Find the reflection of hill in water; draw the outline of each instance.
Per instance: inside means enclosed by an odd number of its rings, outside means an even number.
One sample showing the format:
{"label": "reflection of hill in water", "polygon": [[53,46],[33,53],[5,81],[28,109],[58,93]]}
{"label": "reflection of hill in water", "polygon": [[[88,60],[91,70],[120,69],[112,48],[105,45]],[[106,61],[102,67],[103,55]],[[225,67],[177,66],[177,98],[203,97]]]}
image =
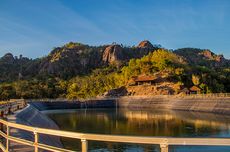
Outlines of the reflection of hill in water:
{"label": "reflection of hill in water", "polygon": [[194,112],[178,111],[174,111],[150,110],[143,111],[137,110],[121,110],[125,117],[130,121],[134,123],[136,122],[141,123],[149,123],[163,120],[168,122],[176,120],[185,121],[189,123],[193,123],[197,125],[198,126],[203,126],[205,125],[214,127],[225,127],[230,128],[230,116],[225,115],[221,115],[208,113]]}
{"label": "reflection of hill in water", "polygon": [[179,111],[167,111],[149,110],[145,111],[133,110],[121,110],[121,112],[127,120],[127,125],[135,129],[139,128],[140,126],[147,129],[143,129],[143,133],[147,135],[150,133],[151,135],[162,136],[204,136],[211,135],[215,136],[222,132],[228,133],[230,129],[230,116],[226,116],[206,113],[189,112]]}
{"label": "reflection of hill in water", "polygon": [[86,110],[77,110],[70,112],[64,111],[60,111],[52,113],[47,114],[59,125],[61,129],[73,131],[93,133],[117,134],[124,135],[130,135],[153,136],[229,136],[230,124],[230,116],[219,115],[204,113],[198,113],[178,111],[169,111],[147,110],[136,110],[118,109],[117,111],[114,109],[103,109],[97,110],[90,109]]}

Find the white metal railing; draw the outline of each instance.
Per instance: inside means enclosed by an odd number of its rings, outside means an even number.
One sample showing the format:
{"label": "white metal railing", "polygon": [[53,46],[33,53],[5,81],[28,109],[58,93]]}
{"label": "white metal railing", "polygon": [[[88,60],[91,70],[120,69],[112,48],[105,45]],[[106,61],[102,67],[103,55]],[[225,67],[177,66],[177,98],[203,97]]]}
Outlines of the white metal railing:
{"label": "white metal railing", "polygon": [[[168,152],[168,146],[173,145],[195,145],[218,146],[230,146],[230,138],[182,138],[160,137],[152,137],[130,136],[110,135],[94,134],[80,133],[64,131],[49,129],[39,128],[23,125],[5,121],[5,120],[0,119],[0,124],[6,126],[6,134],[2,131],[0,131],[0,135],[4,138],[6,139],[6,146],[2,143],[0,143],[0,149],[5,152],[8,152],[10,149],[10,141],[13,141],[24,145],[28,145],[34,147],[34,151],[36,152],[40,149],[47,150],[55,152],[72,152],[72,150],[65,149],[52,146],[40,143],[39,140],[39,135],[42,134],[68,138],[77,139],[81,140],[82,146],[82,152],[87,152],[88,150],[88,141],[92,140],[95,141],[113,142],[143,144],[149,144],[160,145],[161,152]],[[13,128],[30,132],[34,134],[34,141],[27,140],[12,136],[9,131]]]}

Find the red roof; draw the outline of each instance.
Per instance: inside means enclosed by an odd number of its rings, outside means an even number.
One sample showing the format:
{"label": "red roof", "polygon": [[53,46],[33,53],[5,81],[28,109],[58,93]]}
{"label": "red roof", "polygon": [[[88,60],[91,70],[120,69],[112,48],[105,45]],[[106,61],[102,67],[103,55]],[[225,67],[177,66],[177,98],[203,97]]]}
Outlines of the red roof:
{"label": "red roof", "polygon": [[196,86],[192,86],[190,89],[190,91],[201,91],[201,89],[200,88]]}

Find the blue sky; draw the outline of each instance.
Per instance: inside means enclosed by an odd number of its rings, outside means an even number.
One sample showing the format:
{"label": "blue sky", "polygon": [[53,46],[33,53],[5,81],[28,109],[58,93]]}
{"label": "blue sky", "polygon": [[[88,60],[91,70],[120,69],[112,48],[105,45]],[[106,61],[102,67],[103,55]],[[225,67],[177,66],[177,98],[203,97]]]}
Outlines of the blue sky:
{"label": "blue sky", "polygon": [[208,48],[218,54],[224,54],[225,57],[230,58],[230,0],[136,0],[0,0],[0,57],[7,52],[11,52],[15,55],[23,54],[23,56],[27,56],[32,58],[39,57],[46,55],[56,46],[60,46],[70,41],[76,42],[80,42],[92,45],[109,44],[113,42],[121,43],[125,45],[135,45],[142,40],[148,39],[154,44],[160,44],[166,48],[173,49],[187,47]]}

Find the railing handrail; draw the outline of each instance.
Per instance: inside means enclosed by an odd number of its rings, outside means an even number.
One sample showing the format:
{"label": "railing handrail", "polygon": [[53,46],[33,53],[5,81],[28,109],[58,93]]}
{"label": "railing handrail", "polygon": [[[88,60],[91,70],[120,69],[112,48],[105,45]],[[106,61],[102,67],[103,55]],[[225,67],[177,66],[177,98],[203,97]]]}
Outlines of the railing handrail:
{"label": "railing handrail", "polygon": [[[87,142],[89,140],[101,141],[110,142],[121,142],[126,143],[147,144],[157,144],[162,146],[160,147],[165,147],[161,145],[166,145],[167,148],[169,144],[170,145],[198,145],[215,146],[213,145],[220,146],[230,146],[230,138],[193,138],[171,137],[155,137],[137,136],[115,135],[94,134],[82,133],[65,131],[50,129],[41,128],[29,126],[24,125],[11,122],[8,122],[5,120],[0,119],[0,124],[6,125],[8,129],[9,128],[16,128],[16,129],[28,131],[37,135],[42,134],[50,135],[54,136],[71,138],[76,139],[78,139],[82,141],[82,145],[88,145],[83,142]],[[7,138],[6,139],[10,140],[14,139],[15,143],[16,141],[21,139],[18,139],[12,136],[6,135],[4,136],[4,132],[1,132],[1,136],[2,135]],[[58,147],[54,147],[50,146],[50,150],[56,151],[58,151],[54,149]],[[39,145],[40,143],[35,139],[36,142],[33,143],[33,145]],[[49,146],[43,144],[43,148],[46,148],[46,146]],[[61,150],[67,151],[69,151],[65,149]],[[30,142],[32,141],[28,141],[26,142]],[[0,145],[1,149],[2,145]]]}
{"label": "railing handrail", "polygon": [[[0,126],[5,125],[7,129],[6,133],[0,130],[0,135],[6,139],[6,146],[3,145],[3,143],[0,143],[0,149],[4,151],[4,152],[8,152],[10,147],[9,145],[10,141],[12,141],[27,145],[33,146],[35,152],[38,152],[38,148],[51,151],[60,152],[73,152],[69,150],[40,143],[39,142],[38,138],[40,134],[62,137],[77,139],[81,140],[82,144],[82,152],[87,152],[88,146],[87,142],[90,140],[109,142],[131,143],[142,144],[156,144],[160,146],[162,152],[168,152],[168,145],[198,145],[215,146],[213,145],[220,146],[230,146],[230,138],[193,138],[171,137],[155,137],[139,136],[117,135],[94,134],[74,132],[64,131],[60,130],[48,129],[36,127],[29,126],[6,121],[7,120],[0,119]],[[18,138],[10,135],[10,129],[13,128],[30,132],[34,134],[34,141],[27,140]],[[7,107],[2,108],[6,108],[19,105],[24,104],[24,100],[20,101],[15,101],[5,104],[3,104]]]}

